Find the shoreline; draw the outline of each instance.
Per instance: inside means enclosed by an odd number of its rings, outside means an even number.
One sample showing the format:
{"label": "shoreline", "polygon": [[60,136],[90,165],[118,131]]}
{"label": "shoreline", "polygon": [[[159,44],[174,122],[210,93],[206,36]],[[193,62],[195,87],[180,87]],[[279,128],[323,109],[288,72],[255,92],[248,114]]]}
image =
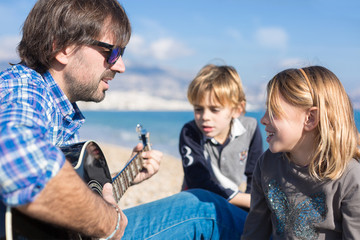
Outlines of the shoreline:
{"label": "shoreline", "polygon": [[[125,209],[153,201],[170,196],[176,193],[180,192],[184,174],[183,173],[182,164],[181,160],[168,154],[164,154],[159,171],[152,177],[136,185],[132,186],[128,189],[120,200],[118,204],[121,209]],[[99,142],[99,144],[104,154],[111,173],[120,171],[123,168],[130,157],[132,149],[122,147],[117,145]]]}

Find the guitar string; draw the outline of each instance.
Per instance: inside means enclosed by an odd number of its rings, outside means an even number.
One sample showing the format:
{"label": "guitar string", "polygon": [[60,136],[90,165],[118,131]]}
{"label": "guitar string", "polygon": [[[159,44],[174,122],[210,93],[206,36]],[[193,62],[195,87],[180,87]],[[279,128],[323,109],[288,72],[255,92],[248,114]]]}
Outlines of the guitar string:
{"label": "guitar string", "polygon": [[116,201],[118,202],[125,192],[142,168],[142,164],[143,160],[140,153],[144,151],[148,151],[150,149],[148,144],[146,144],[146,145],[143,149],[128,166],[124,169],[122,171],[116,178],[113,182],[115,187],[115,193]]}

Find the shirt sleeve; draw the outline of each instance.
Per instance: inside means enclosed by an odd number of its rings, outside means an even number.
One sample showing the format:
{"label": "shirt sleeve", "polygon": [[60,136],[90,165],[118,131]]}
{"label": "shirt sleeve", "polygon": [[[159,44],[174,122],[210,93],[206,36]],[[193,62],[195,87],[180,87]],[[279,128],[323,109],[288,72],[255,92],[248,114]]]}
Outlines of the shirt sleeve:
{"label": "shirt sleeve", "polygon": [[245,170],[245,174],[247,177],[247,184],[246,193],[250,193],[251,191],[251,185],[253,172],[257,161],[263,152],[263,145],[261,132],[258,124],[256,124],[255,132],[254,133],[252,139],[250,143],[248,157]]}
{"label": "shirt sleeve", "polygon": [[341,203],[342,225],[343,235],[342,239],[355,239],[359,238],[360,234],[360,223],[359,219],[360,213],[360,177],[359,173],[360,169],[358,161],[353,160],[349,167],[350,171],[345,178],[342,188],[343,193],[343,198]]}
{"label": "shirt sleeve", "polygon": [[201,142],[202,140],[202,135],[200,131],[195,126],[194,122],[185,125],[181,131],[179,143],[179,149],[182,160],[184,172],[185,181],[188,188],[200,188],[208,190],[217,194],[227,199],[234,194],[234,191],[230,189],[227,189],[220,185],[212,172],[210,163],[208,163],[204,155],[204,148]]}
{"label": "shirt sleeve", "polygon": [[0,195],[1,199],[6,205],[13,206],[25,204],[33,201],[51,178],[56,175],[64,163],[65,158],[60,149],[53,145],[49,139],[48,133],[49,121],[46,115],[45,108],[47,102],[43,94],[37,90],[30,89],[9,93],[7,99],[1,99],[0,120],[0,127],[1,131],[0,138]]}
{"label": "shirt sleeve", "polygon": [[247,217],[244,227],[244,231],[242,236],[242,240],[265,239],[270,239],[271,234],[272,230],[271,217],[271,212],[267,204],[263,188],[261,182],[262,177],[261,170],[261,165],[262,159],[264,155],[262,155],[257,163],[254,171],[254,175],[252,185],[251,199],[250,210]]}

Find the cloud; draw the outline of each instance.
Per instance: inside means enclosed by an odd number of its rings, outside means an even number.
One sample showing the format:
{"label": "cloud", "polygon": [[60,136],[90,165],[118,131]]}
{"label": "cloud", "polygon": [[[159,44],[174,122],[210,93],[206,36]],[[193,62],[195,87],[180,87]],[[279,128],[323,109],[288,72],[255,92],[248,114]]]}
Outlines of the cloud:
{"label": "cloud", "polygon": [[130,41],[126,47],[126,51],[128,51],[137,56],[141,57],[150,55],[150,51],[149,48],[147,48],[145,39],[139,35],[133,34],[132,35]]}
{"label": "cloud", "polygon": [[192,51],[186,47],[183,43],[172,38],[164,38],[156,41],[152,43],[150,48],[154,57],[159,60],[163,60],[172,59],[180,57],[183,57],[191,55]]}
{"label": "cloud", "polygon": [[225,31],[227,35],[234,39],[238,41],[242,41],[244,39],[241,33],[238,29],[232,28],[231,29],[230,27],[225,30]]}
{"label": "cloud", "polygon": [[272,48],[281,49],[286,47],[287,45],[288,39],[288,35],[284,29],[277,27],[271,27],[267,28],[262,28],[258,30],[257,31],[255,35],[256,40],[259,45],[268,48]]}
{"label": "cloud", "polygon": [[284,69],[289,68],[300,68],[309,65],[309,62],[305,60],[298,58],[288,58],[283,60],[279,63],[279,67]]}
{"label": "cloud", "polygon": [[20,36],[0,36],[0,43],[1,41],[0,48],[0,61],[5,61],[14,60],[18,58],[16,50],[16,48],[21,39]]}
{"label": "cloud", "polygon": [[165,37],[157,39],[153,41],[149,41],[139,35],[134,34],[131,39],[127,49],[130,52],[136,57],[148,57],[163,61],[164,60],[169,60],[188,56],[192,55],[193,51],[180,41],[170,37]]}

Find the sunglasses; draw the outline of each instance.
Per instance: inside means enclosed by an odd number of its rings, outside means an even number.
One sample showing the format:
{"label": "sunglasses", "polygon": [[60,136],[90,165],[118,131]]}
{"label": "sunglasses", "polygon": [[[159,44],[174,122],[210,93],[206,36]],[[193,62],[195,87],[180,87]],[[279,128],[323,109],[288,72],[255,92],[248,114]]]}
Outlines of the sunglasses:
{"label": "sunglasses", "polygon": [[108,64],[112,65],[116,63],[120,56],[122,57],[124,53],[125,49],[125,47],[121,48],[123,47],[116,46],[103,42],[95,40],[94,40],[92,45],[99,46],[105,48],[109,50],[109,55],[106,60]]}

